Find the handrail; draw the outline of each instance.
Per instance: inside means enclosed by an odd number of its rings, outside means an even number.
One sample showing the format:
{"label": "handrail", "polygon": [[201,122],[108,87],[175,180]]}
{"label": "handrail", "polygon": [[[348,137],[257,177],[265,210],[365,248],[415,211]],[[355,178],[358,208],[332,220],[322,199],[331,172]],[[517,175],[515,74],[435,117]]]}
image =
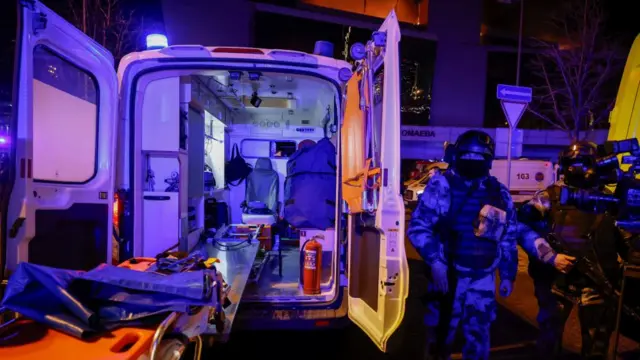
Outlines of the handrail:
{"label": "handrail", "polygon": [[158,349],[161,341],[169,327],[175,323],[178,317],[177,312],[172,312],[158,327],[153,337],[150,353],[150,360],[156,360]]}

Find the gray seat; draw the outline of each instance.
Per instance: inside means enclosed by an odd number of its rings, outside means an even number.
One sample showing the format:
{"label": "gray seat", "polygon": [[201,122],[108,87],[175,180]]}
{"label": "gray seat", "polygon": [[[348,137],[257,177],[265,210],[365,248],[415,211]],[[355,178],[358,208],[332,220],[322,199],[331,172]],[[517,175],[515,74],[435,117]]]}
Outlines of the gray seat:
{"label": "gray seat", "polygon": [[271,225],[277,221],[279,213],[279,178],[278,174],[273,168],[270,158],[258,158],[253,170],[246,179],[245,199],[242,205],[242,222],[246,224],[260,224]]}

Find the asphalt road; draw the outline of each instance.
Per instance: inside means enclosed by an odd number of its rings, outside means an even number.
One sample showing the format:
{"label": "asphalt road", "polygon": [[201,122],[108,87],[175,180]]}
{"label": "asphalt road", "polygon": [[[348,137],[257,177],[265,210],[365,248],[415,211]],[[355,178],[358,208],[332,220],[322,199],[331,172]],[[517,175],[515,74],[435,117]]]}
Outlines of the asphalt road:
{"label": "asphalt road", "polygon": [[[266,332],[239,332],[232,334],[230,342],[214,348],[204,354],[203,359],[212,359],[230,355],[236,358],[243,356],[276,356],[280,359],[291,359],[303,357],[307,359],[363,359],[372,360],[383,359],[388,360],[393,359],[414,360],[423,359],[423,347],[425,336],[422,324],[422,304],[420,298],[426,288],[426,279],[422,270],[423,264],[419,261],[411,261],[410,292],[404,322],[390,342],[390,354],[382,354],[366,335],[353,325],[341,330],[320,330],[309,332],[270,331]],[[537,333],[536,328],[501,306],[498,311],[497,319],[492,328],[492,359],[534,359],[532,345]],[[456,348],[460,349],[462,339],[458,339]]]}
{"label": "asphalt road", "polygon": [[[227,356],[239,357],[244,356],[272,356],[282,359],[298,359],[303,357],[307,359],[350,359],[387,360],[394,359],[419,360],[423,359],[422,349],[424,336],[423,331],[404,332],[404,339],[392,349],[391,354],[382,354],[368,338],[355,326],[351,326],[345,329],[329,331],[297,332],[282,332],[276,331],[235,333],[228,344],[215,348],[203,358],[212,359]],[[536,332],[534,328],[508,312],[501,309],[496,325],[492,334],[494,350],[491,359],[534,359],[532,343]]]}

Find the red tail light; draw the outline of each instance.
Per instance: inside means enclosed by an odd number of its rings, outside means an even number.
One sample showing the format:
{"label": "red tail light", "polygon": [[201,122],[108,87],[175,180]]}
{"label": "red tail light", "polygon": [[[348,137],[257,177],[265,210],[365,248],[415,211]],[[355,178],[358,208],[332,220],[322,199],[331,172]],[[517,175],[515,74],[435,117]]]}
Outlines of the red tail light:
{"label": "red tail light", "polygon": [[122,202],[118,194],[115,194],[114,204],[113,209],[113,215],[112,213],[113,219],[114,228],[119,229],[120,221],[120,216],[122,213],[123,200]]}

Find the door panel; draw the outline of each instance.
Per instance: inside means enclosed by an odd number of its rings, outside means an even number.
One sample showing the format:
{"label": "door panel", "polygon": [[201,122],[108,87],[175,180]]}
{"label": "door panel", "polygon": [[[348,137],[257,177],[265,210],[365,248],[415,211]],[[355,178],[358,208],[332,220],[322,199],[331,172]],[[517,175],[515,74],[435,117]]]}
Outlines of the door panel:
{"label": "door panel", "polygon": [[52,266],[86,270],[111,260],[113,181],[113,167],[117,101],[117,83],[112,54],[36,0],[19,2],[19,53],[16,78],[19,84],[14,101],[13,144],[15,151],[14,165],[16,169],[6,207],[6,227],[2,230],[6,240],[6,270],[13,271],[19,262],[26,261]]}
{"label": "door panel", "polygon": [[[358,209],[349,209],[349,316],[377,345],[382,351],[386,351],[387,342],[404,318],[405,303],[408,293],[408,266],[404,244],[404,205],[400,191],[401,182],[400,171],[400,80],[399,51],[400,31],[395,13],[391,12],[379,30],[367,46],[367,56],[362,71],[364,82],[358,99],[351,97],[347,101],[357,101],[366,106],[363,112],[365,133],[364,152],[367,158],[361,171],[356,177],[359,181],[351,179],[351,184],[360,186],[362,197],[362,206]],[[368,101],[359,102],[362,96]],[[342,188],[349,185],[344,182]]]}

